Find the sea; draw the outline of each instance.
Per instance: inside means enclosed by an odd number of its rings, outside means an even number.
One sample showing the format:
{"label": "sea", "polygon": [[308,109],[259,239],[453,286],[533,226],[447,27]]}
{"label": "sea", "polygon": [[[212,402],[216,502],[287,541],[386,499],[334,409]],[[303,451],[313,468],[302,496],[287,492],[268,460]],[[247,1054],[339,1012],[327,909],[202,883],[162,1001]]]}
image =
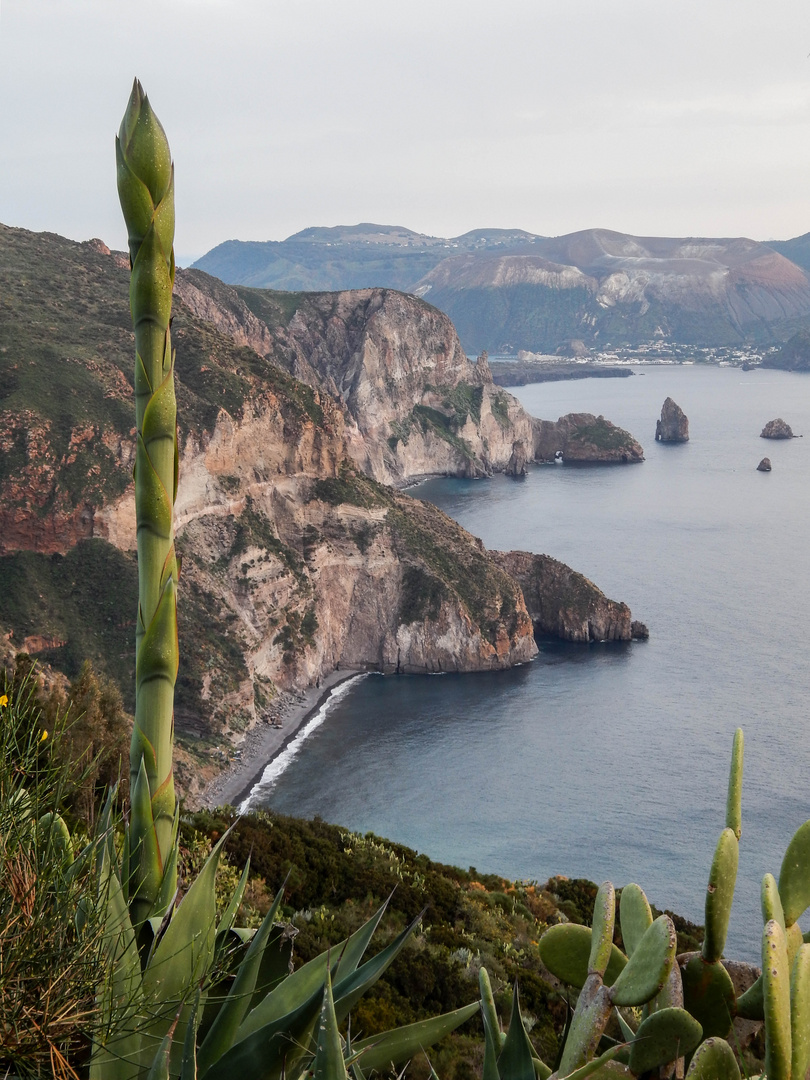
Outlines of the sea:
{"label": "sea", "polygon": [[[546,552],[586,575],[613,599],[625,601],[650,630],[649,641],[579,645],[541,639],[534,662],[499,673],[429,676],[365,676],[345,686],[254,791],[250,805],[325,820],[399,841],[439,861],[542,884],[551,874],[642,885],[652,903],[702,923],[709,867],[723,822],[732,739],[738,725],[745,733],[743,821],[738,878],[726,954],[754,962],[761,953],[760,882],[765,871],[778,876],[786,845],[810,809],[810,375],[695,364],[636,367],[632,377],[534,384],[513,391],[531,414],[551,420],[575,410],[600,414],[634,434],[646,451],[641,465],[534,465],[524,479],[432,479],[409,492],[440,507],[491,548]],[[689,418],[690,442],[676,445],[654,442],[655,424],[665,398],[671,395]],[[766,421],[783,417],[801,438],[776,442],[759,438]],[[770,474],[755,468],[764,455],[773,462]]]}

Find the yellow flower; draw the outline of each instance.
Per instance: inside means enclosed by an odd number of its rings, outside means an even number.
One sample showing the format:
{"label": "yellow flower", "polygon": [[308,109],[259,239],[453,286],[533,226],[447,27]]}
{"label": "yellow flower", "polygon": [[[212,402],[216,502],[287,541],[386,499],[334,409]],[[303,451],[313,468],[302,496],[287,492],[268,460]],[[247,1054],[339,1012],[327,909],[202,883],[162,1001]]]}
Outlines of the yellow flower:
{"label": "yellow flower", "polygon": [[7,694],[3,694],[0,698],[0,706],[7,706],[8,704],[8,696]]}
{"label": "yellow flower", "polygon": [[43,730],[39,741],[42,742],[46,741],[48,737],[48,732],[47,730]]}

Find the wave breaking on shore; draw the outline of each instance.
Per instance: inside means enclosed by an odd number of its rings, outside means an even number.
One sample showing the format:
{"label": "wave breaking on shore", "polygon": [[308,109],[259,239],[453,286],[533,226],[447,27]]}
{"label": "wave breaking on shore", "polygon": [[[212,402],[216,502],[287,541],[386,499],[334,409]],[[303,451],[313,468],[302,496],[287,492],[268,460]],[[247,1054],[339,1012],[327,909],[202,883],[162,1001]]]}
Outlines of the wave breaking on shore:
{"label": "wave breaking on shore", "polygon": [[238,808],[239,813],[243,814],[255,808],[255,803],[263,797],[269,795],[278,779],[291,763],[308,737],[323,724],[328,714],[359,682],[367,677],[367,673],[361,673],[340,683],[332,689],[328,697],[291,739],[266,765],[259,780],[254,784],[246,798],[241,802]]}

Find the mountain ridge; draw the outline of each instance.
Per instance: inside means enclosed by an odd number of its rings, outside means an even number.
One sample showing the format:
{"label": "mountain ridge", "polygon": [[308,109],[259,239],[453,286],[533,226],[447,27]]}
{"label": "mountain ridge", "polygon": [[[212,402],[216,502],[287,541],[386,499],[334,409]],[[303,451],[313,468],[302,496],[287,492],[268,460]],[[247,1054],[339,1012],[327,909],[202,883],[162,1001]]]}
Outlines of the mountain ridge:
{"label": "mountain ridge", "polygon": [[805,237],[767,244],[744,237],[641,237],[606,229],[587,229],[557,237],[544,237],[521,230],[479,229],[445,240],[398,227],[366,224],[302,231],[285,241],[251,244],[232,240],[213,249],[193,265],[232,284],[318,290],[390,286],[423,297],[452,318],[467,352],[555,351],[564,341],[578,338],[596,350],[607,343],[637,345],[661,336],[687,345],[724,346],[749,342],[771,344],[785,340],[810,321],[810,248]]}

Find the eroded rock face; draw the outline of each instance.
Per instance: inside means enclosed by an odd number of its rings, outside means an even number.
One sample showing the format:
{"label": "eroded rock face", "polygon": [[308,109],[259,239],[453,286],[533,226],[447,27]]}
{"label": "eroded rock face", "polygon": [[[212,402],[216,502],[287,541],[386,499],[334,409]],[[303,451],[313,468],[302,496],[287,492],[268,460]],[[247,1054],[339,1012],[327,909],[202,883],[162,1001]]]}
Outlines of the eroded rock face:
{"label": "eroded rock face", "polygon": [[772,469],[772,465],[770,460],[768,457],[764,457],[760,462],[757,467],[757,471],[764,472],[770,472]]}
{"label": "eroded rock face", "polygon": [[661,416],[656,425],[655,440],[663,442],[684,442],[689,440],[689,427],[688,420],[682,409],[674,401],[671,397],[667,397],[662,407]]}
{"label": "eroded rock face", "polygon": [[517,551],[491,553],[493,557],[521,586],[529,614],[538,632],[574,642],[609,641],[627,641],[648,636],[644,625],[632,621],[629,606],[611,600],[587,578],[550,556]]}
{"label": "eroded rock face", "polygon": [[559,418],[556,422],[533,419],[534,445],[534,457],[541,461],[553,461],[560,450],[565,461],[588,463],[630,463],[644,461],[643,448],[629,433],[613,424],[602,416],[584,413],[572,413]]}
{"label": "eroded rock face", "polygon": [[760,438],[777,439],[789,439],[794,437],[791,427],[781,418],[777,418],[766,423],[760,434]]}
{"label": "eroded rock face", "polygon": [[506,468],[506,474],[515,477],[521,477],[526,475],[527,467],[527,457],[525,444],[517,440],[513,445],[512,453]]}
{"label": "eroded rock face", "polygon": [[467,358],[449,317],[414,296],[387,289],[368,289],[304,295],[286,327],[270,327],[249,309],[236,290],[197,271],[178,273],[177,293],[194,314],[234,340],[282,363],[298,379],[331,396],[345,410],[347,451],[361,470],[381,482],[401,486],[426,475],[484,476],[507,467],[515,440],[532,445],[532,420],[517,400],[494,384],[485,353],[474,364]]}

